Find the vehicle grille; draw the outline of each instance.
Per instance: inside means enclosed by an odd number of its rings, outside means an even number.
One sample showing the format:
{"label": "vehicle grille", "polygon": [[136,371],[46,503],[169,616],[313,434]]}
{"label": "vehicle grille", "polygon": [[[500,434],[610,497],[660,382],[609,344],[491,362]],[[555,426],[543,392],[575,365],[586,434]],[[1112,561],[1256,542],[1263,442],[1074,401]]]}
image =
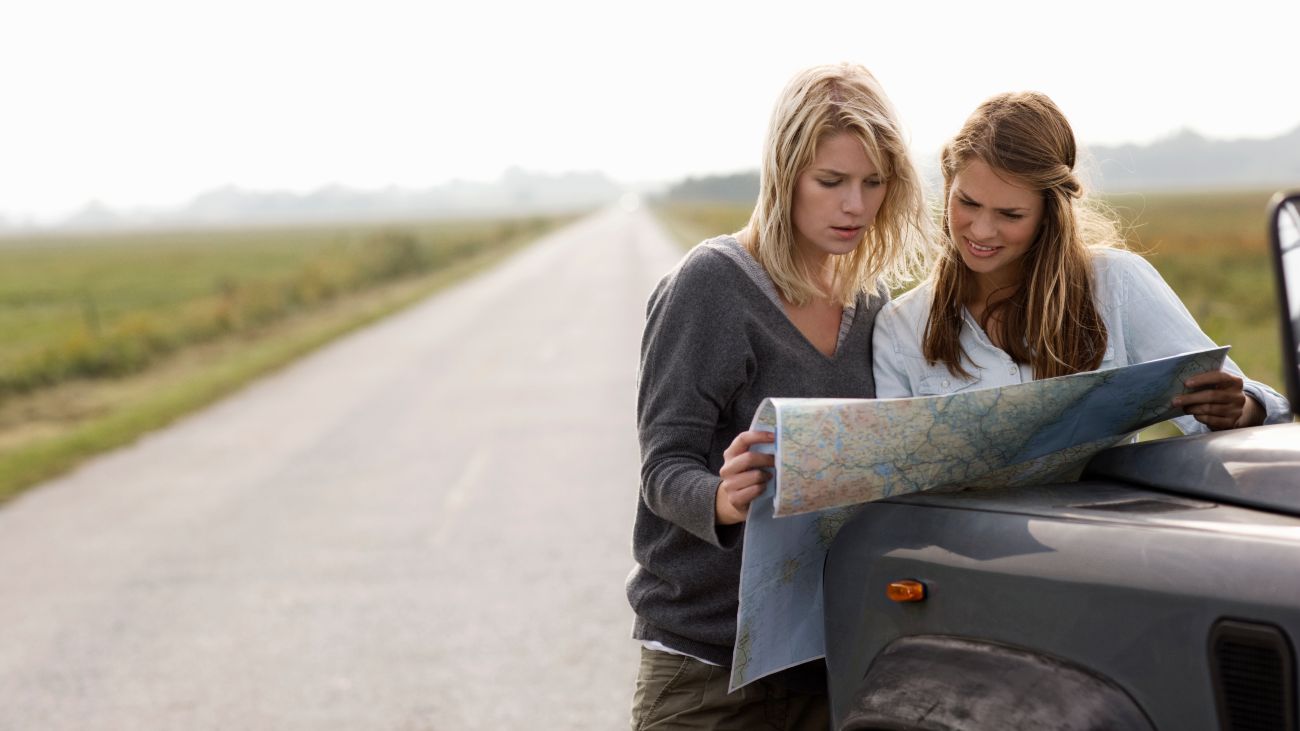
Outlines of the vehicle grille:
{"label": "vehicle grille", "polygon": [[1280,629],[1271,625],[1235,620],[1220,620],[1210,633],[1210,661],[1221,728],[1230,731],[1290,731],[1296,728],[1296,712],[1294,657],[1288,638]]}

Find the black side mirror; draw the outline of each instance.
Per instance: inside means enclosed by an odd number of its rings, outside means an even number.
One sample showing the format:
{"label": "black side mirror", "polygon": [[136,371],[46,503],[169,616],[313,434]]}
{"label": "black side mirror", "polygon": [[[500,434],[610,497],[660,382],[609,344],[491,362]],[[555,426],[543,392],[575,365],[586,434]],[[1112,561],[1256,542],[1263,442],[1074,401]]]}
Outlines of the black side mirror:
{"label": "black side mirror", "polygon": [[1270,231],[1275,270],[1277,274],[1277,289],[1281,305],[1282,347],[1287,394],[1293,413],[1300,414],[1300,190],[1285,194],[1279,192],[1270,203]]}

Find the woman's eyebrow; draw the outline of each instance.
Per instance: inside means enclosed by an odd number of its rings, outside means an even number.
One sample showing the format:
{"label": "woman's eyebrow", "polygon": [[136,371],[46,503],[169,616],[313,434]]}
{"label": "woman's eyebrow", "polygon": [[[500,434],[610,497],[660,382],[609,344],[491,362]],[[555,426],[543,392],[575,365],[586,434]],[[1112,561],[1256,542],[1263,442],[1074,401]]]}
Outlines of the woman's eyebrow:
{"label": "woman's eyebrow", "polygon": [[[848,173],[831,168],[823,168],[815,168],[813,172],[818,174],[835,175],[845,177],[851,177]],[[868,178],[873,177],[882,177],[879,172],[874,172],[864,177]]]}
{"label": "woman's eyebrow", "polygon": [[[995,211],[1006,213],[1026,213],[1030,210],[1026,207],[1010,207],[1008,208],[994,208]],[[969,202],[978,205],[984,205],[976,200],[959,187],[955,187],[957,195]]]}

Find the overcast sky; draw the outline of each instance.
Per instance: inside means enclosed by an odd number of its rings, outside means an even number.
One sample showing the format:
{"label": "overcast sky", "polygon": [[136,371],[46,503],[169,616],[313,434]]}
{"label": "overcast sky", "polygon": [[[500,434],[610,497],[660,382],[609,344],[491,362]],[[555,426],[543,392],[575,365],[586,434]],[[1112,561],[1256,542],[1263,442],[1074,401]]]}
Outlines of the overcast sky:
{"label": "overcast sky", "polygon": [[0,23],[0,216],[44,219],[64,214],[94,198],[114,207],[177,205],[217,185],[307,191],[333,182],[360,188],[433,185],[454,178],[492,180],[511,164],[535,171],[600,170],[626,182],[755,168],[773,98],[796,69],[818,63],[851,59],[871,68],[898,106],[919,153],[931,154],[983,98],[1005,90],[1036,89],[1050,94],[1070,117],[1083,143],[1147,142],[1187,127],[1213,137],[1271,137],[1300,125],[1300,95],[1293,91],[1300,61],[1300,1],[1168,2],[799,2],[655,2],[318,2],[274,0],[44,0],[8,3]]}

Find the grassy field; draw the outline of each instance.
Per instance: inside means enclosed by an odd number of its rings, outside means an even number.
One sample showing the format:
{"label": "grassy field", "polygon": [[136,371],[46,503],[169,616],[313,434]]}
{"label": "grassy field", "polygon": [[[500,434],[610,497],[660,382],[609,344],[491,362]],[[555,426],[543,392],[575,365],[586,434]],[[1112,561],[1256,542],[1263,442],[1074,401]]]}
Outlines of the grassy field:
{"label": "grassy field", "polygon": [[143,370],[158,357],[191,345],[256,328],[329,301],[386,283],[431,272],[544,226],[541,220],[508,220],[343,228],[303,228],[139,234],[93,237],[48,237],[0,242],[0,398],[78,378],[122,375]]}
{"label": "grassy field", "polygon": [[[1113,196],[1106,200],[1120,216],[1131,247],[1148,258],[1175,290],[1208,335],[1218,343],[1233,345],[1231,356],[1246,373],[1275,387],[1282,385],[1277,307],[1267,246],[1266,208],[1271,192],[1171,193]],[[662,221],[685,247],[706,237],[739,229],[749,219],[749,206],[695,204],[673,204],[658,209]]]}
{"label": "grassy field", "polygon": [[77,237],[67,236],[0,240],[0,500],[65,470],[90,455],[129,442],[340,335],[417,301],[447,284],[492,264],[566,219],[423,222],[385,226],[315,227]]}

